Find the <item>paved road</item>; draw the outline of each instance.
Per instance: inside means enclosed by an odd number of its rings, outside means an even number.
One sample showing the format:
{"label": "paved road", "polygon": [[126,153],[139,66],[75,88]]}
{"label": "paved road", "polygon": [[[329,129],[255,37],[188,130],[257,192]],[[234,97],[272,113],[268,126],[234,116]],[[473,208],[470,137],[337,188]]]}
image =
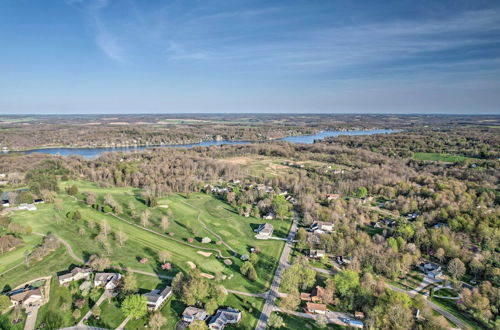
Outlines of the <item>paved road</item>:
{"label": "paved road", "polygon": [[294,212],[294,217],[292,225],[288,237],[288,241],[286,242],[279,261],[279,264],[272,282],[271,287],[266,299],[265,304],[262,311],[255,330],[262,330],[266,329],[267,322],[271,313],[272,313],[275,308],[275,303],[276,299],[279,295],[278,291],[280,284],[281,275],[284,269],[289,266],[288,260],[293,247],[293,241],[295,237],[297,230],[298,220],[299,220],[297,212]]}
{"label": "paved road", "polygon": [[[446,310],[437,305],[431,301],[427,300],[427,304],[434,310],[441,314],[448,319],[458,326],[463,329],[466,329],[467,327],[462,321]],[[393,285],[386,283],[386,286],[391,289],[400,292],[404,293],[410,296],[410,297],[414,297],[415,293],[414,292],[405,290]],[[320,268],[313,268],[318,272],[334,275],[336,271],[322,269]]]}
{"label": "paved road", "polygon": [[[466,329],[468,328],[462,321],[446,310],[437,305],[431,301],[427,300],[427,304],[434,310],[441,314],[452,322],[460,328],[462,329]],[[414,297],[415,294],[405,290],[393,285],[389,284],[386,283],[386,286],[391,289],[400,292],[404,293],[410,296],[410,297]]]}

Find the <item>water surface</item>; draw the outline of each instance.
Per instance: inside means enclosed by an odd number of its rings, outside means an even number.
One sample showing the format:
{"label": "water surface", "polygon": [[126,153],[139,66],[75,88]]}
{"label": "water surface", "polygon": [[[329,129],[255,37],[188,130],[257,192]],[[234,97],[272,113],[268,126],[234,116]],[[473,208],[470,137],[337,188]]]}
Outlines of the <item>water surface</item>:
{"label": "water surface", "polygon": [[[199,146],[204,147],[218,145],[239,145],[253,143],[250,141],[234,141],[224,140],[222,141],[207,141],[191,144],[175,144],[169,145],[116,147],[92,148],[48,148],[28,150],[24,153],[32,153],[36,152],[41,153],[65,156],[74,155],[79,155],[88,158],[94,158],[99,156],[105,152],[122,152],[137,151],[154,148],[190,148]],[[314,143],[315,140],[321,140],[328,137],[332,137],[342,135],[366,135],[391,133],[395,130],[379,129],[377,130],[343,131],[323,131],[316,134],[309,135],[293,136],[286,137],[280,140],[298,144],[309,144]]]}

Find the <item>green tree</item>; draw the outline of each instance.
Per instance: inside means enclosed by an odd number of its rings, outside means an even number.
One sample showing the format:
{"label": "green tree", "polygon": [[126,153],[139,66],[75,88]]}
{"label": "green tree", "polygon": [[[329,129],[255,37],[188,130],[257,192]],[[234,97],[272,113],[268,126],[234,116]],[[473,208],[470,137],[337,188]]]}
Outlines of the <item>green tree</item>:
{"label": "green tree", "polygon": [[203,330],[208,329],[208,327],[205,321],[199,320],[195,320],[189,325],[189,329],[192,330]]}
{"label": "green tree", "polygon": [[72,196],[75,196],[78,192],[78,188],[77,186],[73,184],[74,185],[70,186],[67,190],[67,193]]}
{"label": "green tree", "polygon": [[339,272],[334,276],[334,280],[335,286],[337,290],[341,296],[348,296],[349,292],[353,290],[359,286],[359,274],[352,270],[344,270]]}
{"label": "green tree", "polygon": [[122,303],[121,308],[123,314],[132,318],[139,319],[147,314],[147,302],[145,297],[141,295],[136,294],[130,295],[126,297]]}
{"label": "green tree", "polygon": [[285,196],[281,195],[276,195],[273,199],[272,204],[273,209],[276,214],[277,217],[282,220],[283,219],[289,215],[289,205],[287,201],[286,200]]}
{"label": "green tree", "polygon": [[366,198],[368,195],[368,191],[366,187],[362,186],[360,187],[359,187],[356,193],[357,197],[360,198]]}
{"label": "green tree", "polygon": [[268,322],[268,326],[272,328],[280,328],[285,327],[285,323],[283,320],[283,318],[276,313],[272,313],[269,318]]}
{"label": "green tree", "polygon": [[241,273],[251,280],[253,281],[257,279],[257,274],[253,264],[251,262],[247,261],[241,266]]}

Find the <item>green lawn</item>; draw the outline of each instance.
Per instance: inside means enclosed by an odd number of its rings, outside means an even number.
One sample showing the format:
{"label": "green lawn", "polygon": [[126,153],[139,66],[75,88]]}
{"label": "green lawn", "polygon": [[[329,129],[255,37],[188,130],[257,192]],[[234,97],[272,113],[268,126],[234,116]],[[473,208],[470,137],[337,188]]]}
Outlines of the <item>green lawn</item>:
{"label": "green lawn", "polygon": [[441,307],[445,309],[473,329],[481,329],[485,328],[483,327],[477,322],[467,315],[459,310],[456,305],[456,302],[453,300],[437,298],[433,297],[435,298],[430,299],[435,303]]}
{"label": "green lawn", "polygon": [[442,161],[440,162],[456,162],[464,160],[470,158],[465,156],[460,155],[456,155],[439,153],[427,153],[417,152],[413,154],[413,158],[417,160]]}
{"label": "green lawn", "polygon": [[[53,204],[40,204],[37,211],[17,211],[10,214],[12,220],[26,226],[31,226],[34,232],[46,234],[52,232],[68,242],[77,256],[85,260],[92,254],[106,254],[105,250],[95,239],[99,232],[99,225],[105,219],[113,230],[107,239],[112,250],[108,252],[113,265],[168,275],[173,275],[180,270],[188,271],[189,267],[186,261],[193,261],[201,271],[212,274],[224,274],[228,278],[222,283],[226,288],[251,292],[263,292],[268,288],[284,243],[276,240],[255,240],[253,228],[266,221],[261,219],[241,217],[230,205],[209,195],[203,194],[191,194],[189,198],[176,194],[160,199],[159,204],[167,204],[172,213],[168,230],[173,236],[164,236],[150,232],[119,219],[111,215],[96,211],[82,202],[84,192],[91,191],[100,198],[109,193],[124,207],[124,214],[119,216],[135,224],[139,224],[139,219],[133,218],[127,208],[129,203],[133,203],[138,212],[147,208],[138,197],[141,192],[137,189],[119,187],[115,188],[101,188],[89,182],[62,182],[61,192],[66,186],[76,183],[79,188],[78,201],[62,192],[58,197],[62,202],[63,211],[57,211]],[[248,254],[250,247],[259,247],[262,252],[256,269],[259,276],[258,281],[249,281],[239,273],[239,266],[243,263],[237,258],[232,257],[233,265],[227,266],[216,256],[205,257],[196,252],[205,249],[219,249],[224,256],[231,256],[232,252],[226,246],[214,244],[220,237],[239,254]],[[47,257],[43,262],[31,267],[31,273],[41,276],[53,273],[78,263],[59,251],[58,258]],[[15,285],[33,277],[18,268],[0,277],[0,283]],[[160,233],[159,223],[161,218],[168,211],[165,207],[150,208],[151,213],[149,229]],[[161,250],[170,251],[173,269],[168,272],[161,270],[156,254]],[[286,237],[290,226],[290,221],[273,221],[276,236]],[[4,265],[4,260],[10,264],[22,262],[23,258],[22,253],[16,257],[7,254],[0,257],[0,265]],[[119,247],[114,237],[120,229],[129,237],[124,246]],[[40,236],[32,235],[26,239],[26,249],[32,249],[39,241]],[[64,215],[77,209],[82,215],[82,220],[70,220]],[[172,238],[186,242],[187,237],[194,237],[195,248],[172,240]],[[213,241],[208,244],[201,244],[202,237],[210,237]],[[145,256],[150,261],[144,265],[138,261]],[[97,224],[94,228],[89,228],[89,222]],[[202,224],[208,227],[213,233],[203,228]]]}
{"label": "green lawn", "polygon": [[[285,324],[284,328],[289,329],[299,330],[310,329],[315,329],[313,330],[321,329],[314,320],[300,317],[284,313],[276,313],[282,317]],[[345,329],[346,327],[334,324],[329,324],[327,329]],[[277,312],[272,312],[275,313]]]}
{"label": "green lawn", "polygon": [[437,295],[445,297],[457,297],[460,295],[455,291],[457,290],[454,290],[446,288],[442,288],[434,292],[435,295]]}
{"label": "green lawn", "polygon": [[[50,299],[48,303],[40,307],[37,318],[37,327],[45,323],[47,315],[56,314],[61,318],[61,327],[66,326],[71,326],[77,323],[80,319],[75,319],[72,314],[76,307],[74,305],[76,297],[81,297],[79,289],[74,295],[68,287],[60,286],[56,276],[54,276],[51,281],[50,292]],[[84,304],[80,311],[82,318],[88,311],[92,303],[88,297],[83,297],[85,300]],[[71,285],[78,286],[77,282]]]}

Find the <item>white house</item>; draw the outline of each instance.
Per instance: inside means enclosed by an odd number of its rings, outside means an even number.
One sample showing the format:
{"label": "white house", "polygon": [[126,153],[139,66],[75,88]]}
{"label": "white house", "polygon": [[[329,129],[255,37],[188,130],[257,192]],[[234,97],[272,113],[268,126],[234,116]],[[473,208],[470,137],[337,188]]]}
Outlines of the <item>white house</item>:
{"label": "white house", "polygon": [[118,286],[121,284],[122,279],[122,275],[118,273],[96,273],[94,277],[94,286],[104,286],[106,290],[113,290]]}
{"label": "white house", "polygon": [[155,311],[159,309],[172,293],[172,290],[170,286],[166,286],[163,290],[152,290],[152,291],[145,294],[142,296],[146,297],[148,310],[153,311]]}
{"label": "white house", "polygon": [[334,224],[332,223],[317,221],[319,222],[315,222],[310,226],[309,230],[312,232],[319,234],[325,233],[329,233],[333,232],[334,228]]}
{"label": "white house", "polygon": [[241,318],[241,311],[231,308],[227,308],[225,309],[219,309],[215,315],[211,318],[208,324],[209,325],[209,329],[214,330],[220,330],[224,329],[227,324],[236,324],[240,322]]}
{"label": "white house", "polygon": [[274,229],[272,225],[268,223],[264,223],[266,224],[261,224],[258,228],[254,230],[257,234],[255,237],[258,239],[267,239],[271,237]]}
{"label": "white house", "polygon": [[83,268],[77,267],[73,269],[68,273],[58,276],[59,284],[63,285],[72,281],[77,281],[83,279],[90,279],[90,276],[92,272],[91,268]]}
{"label": "white house", "polygon": [[263,218],[267,220],[272,220],[276,219],[276,215],[273,213],[271,212],[265,215],[264,216]]}
{"label": "white house", "polygon": [[190,306],[186,308],[182,314],[182,319],[184,322],[191,323],[196,320],[200,320],[204,321],[207,317],[208,316],[205,310],[198,308]]}
{"label": "white house", "polygon": [[14,306],[29,306],[34,305],[38,303],[42,300],[42,293],[40,288],[33,289],[29,288],[25,289],[17,290],[11,292],[7,294]]}

